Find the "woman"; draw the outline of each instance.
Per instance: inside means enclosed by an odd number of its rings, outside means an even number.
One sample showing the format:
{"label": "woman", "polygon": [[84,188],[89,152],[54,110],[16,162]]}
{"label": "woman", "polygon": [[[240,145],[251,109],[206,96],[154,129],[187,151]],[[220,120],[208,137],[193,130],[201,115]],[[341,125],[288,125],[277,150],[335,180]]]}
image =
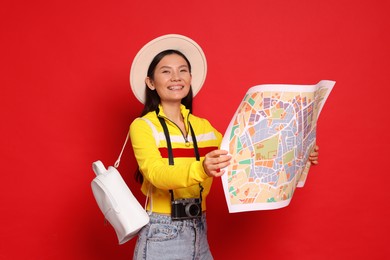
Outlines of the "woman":
{"label": "woman", "polygon": [[[213,177],[218,177],[225,173],[222,169],[228,166],[231,158],[226,151],[218,149],[223,136],[205,119],[192,115],[192,97],[200,90],[206,75],[206,62],[203,52],[199,46],[190,39],[179,35],[167,35],[156,39],[145,46],[137,55],[133,63],[131,71],[131,86],[136,97],[145,105],[141,117],[133,121],[130,128],[130,135],[133,148],[139,167],[138,177],[142,182],[142,192],[150,198],[147,208],[150,213],[150,223],[140,231],[134,254],[134,259],[212,259],[207,239],[206,206],[206,198],[210,190]],[[318,154],[314,153],[312,161],[316,162]],[[143,70],[148,72],[145,76]]]}

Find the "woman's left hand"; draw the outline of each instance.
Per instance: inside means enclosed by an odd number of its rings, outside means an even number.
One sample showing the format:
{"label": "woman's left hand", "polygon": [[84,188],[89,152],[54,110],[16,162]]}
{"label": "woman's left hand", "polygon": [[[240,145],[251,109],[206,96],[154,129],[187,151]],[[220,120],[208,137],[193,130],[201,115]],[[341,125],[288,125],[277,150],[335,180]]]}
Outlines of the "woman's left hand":
{"label": "woman's left hand", "polygon": [[225,171],[220,169],[227,167],[230,163],[230,161],[232,157],[228,155],[228,151],[222,150],[214,150],[206,154],[203,163],[203,167],[206,174],[211,177],[219,177],[223,175]]}
{"label": "woman's left hand", "polygon": [[319,151],[318,153],[319,149],[319,146],[315,145],[314,149],[313,150],[310,154],[309,157],[309,161],[312,163],[310,164],[316,165],[320,162],[318,162]]}

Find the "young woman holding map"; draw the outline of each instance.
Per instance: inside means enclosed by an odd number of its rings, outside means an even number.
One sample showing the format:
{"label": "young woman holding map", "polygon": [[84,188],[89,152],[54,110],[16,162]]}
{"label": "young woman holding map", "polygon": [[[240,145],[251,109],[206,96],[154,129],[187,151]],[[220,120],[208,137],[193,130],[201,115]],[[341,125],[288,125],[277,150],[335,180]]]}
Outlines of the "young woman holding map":
{"label": "young woman holding map", "polygon": [[[133,92],[139,101],[145,105],[140,118],[135,119],[130,126],[130,135],[135,157],[139,167],[138,178],[142,183],[141,191],[150,198],[146,209],[150,212],[150,223],[141,229],[134,252],[134,259],[212,259],[207,239],[206,206],[206,198],[210,190],[213,177],[220,177],[224,172],[219,170],[228,166],[231,158],[226,150],[218,150],[223,136],[207,120],[196,116],[192,114],[192,99],[201,88],[206,77],[207,65],[203,51],[194,41],[181,35],[166,35],[155,39],[144,46],[138,53],[133,62],[130,75],[130,81]],[[313,153],[312,162],[317,164],[317,153]]]}

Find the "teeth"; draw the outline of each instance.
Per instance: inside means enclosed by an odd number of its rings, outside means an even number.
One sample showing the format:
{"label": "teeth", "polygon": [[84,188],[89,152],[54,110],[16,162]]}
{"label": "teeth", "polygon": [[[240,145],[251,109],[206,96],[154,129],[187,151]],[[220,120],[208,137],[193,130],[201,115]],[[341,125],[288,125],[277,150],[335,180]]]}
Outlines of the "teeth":
{"label": "teeth", "polygon": [[183,86],[169,86],[168,89],[171,90],[179,90],[183,88]]}

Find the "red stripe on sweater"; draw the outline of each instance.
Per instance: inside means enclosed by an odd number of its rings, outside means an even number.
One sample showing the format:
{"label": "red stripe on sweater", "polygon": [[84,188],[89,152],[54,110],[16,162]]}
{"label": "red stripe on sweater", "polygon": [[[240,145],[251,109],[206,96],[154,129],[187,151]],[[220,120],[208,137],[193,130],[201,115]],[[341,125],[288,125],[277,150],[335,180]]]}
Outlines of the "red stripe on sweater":
{"label": "red stripe on sweater", "polygon": [[[173,158],[186,158],[195,157],[195,152],[194,148],[173,148],[172,150],[173,154]],[[218,149],[218,147],[205,147],[203,148],[198,148],[200,156],[201,157],[203,157],[208,153],[214,150]],[[160,153],[163,158],[168,158],[168,149],[166,148],[159,148]]]}

